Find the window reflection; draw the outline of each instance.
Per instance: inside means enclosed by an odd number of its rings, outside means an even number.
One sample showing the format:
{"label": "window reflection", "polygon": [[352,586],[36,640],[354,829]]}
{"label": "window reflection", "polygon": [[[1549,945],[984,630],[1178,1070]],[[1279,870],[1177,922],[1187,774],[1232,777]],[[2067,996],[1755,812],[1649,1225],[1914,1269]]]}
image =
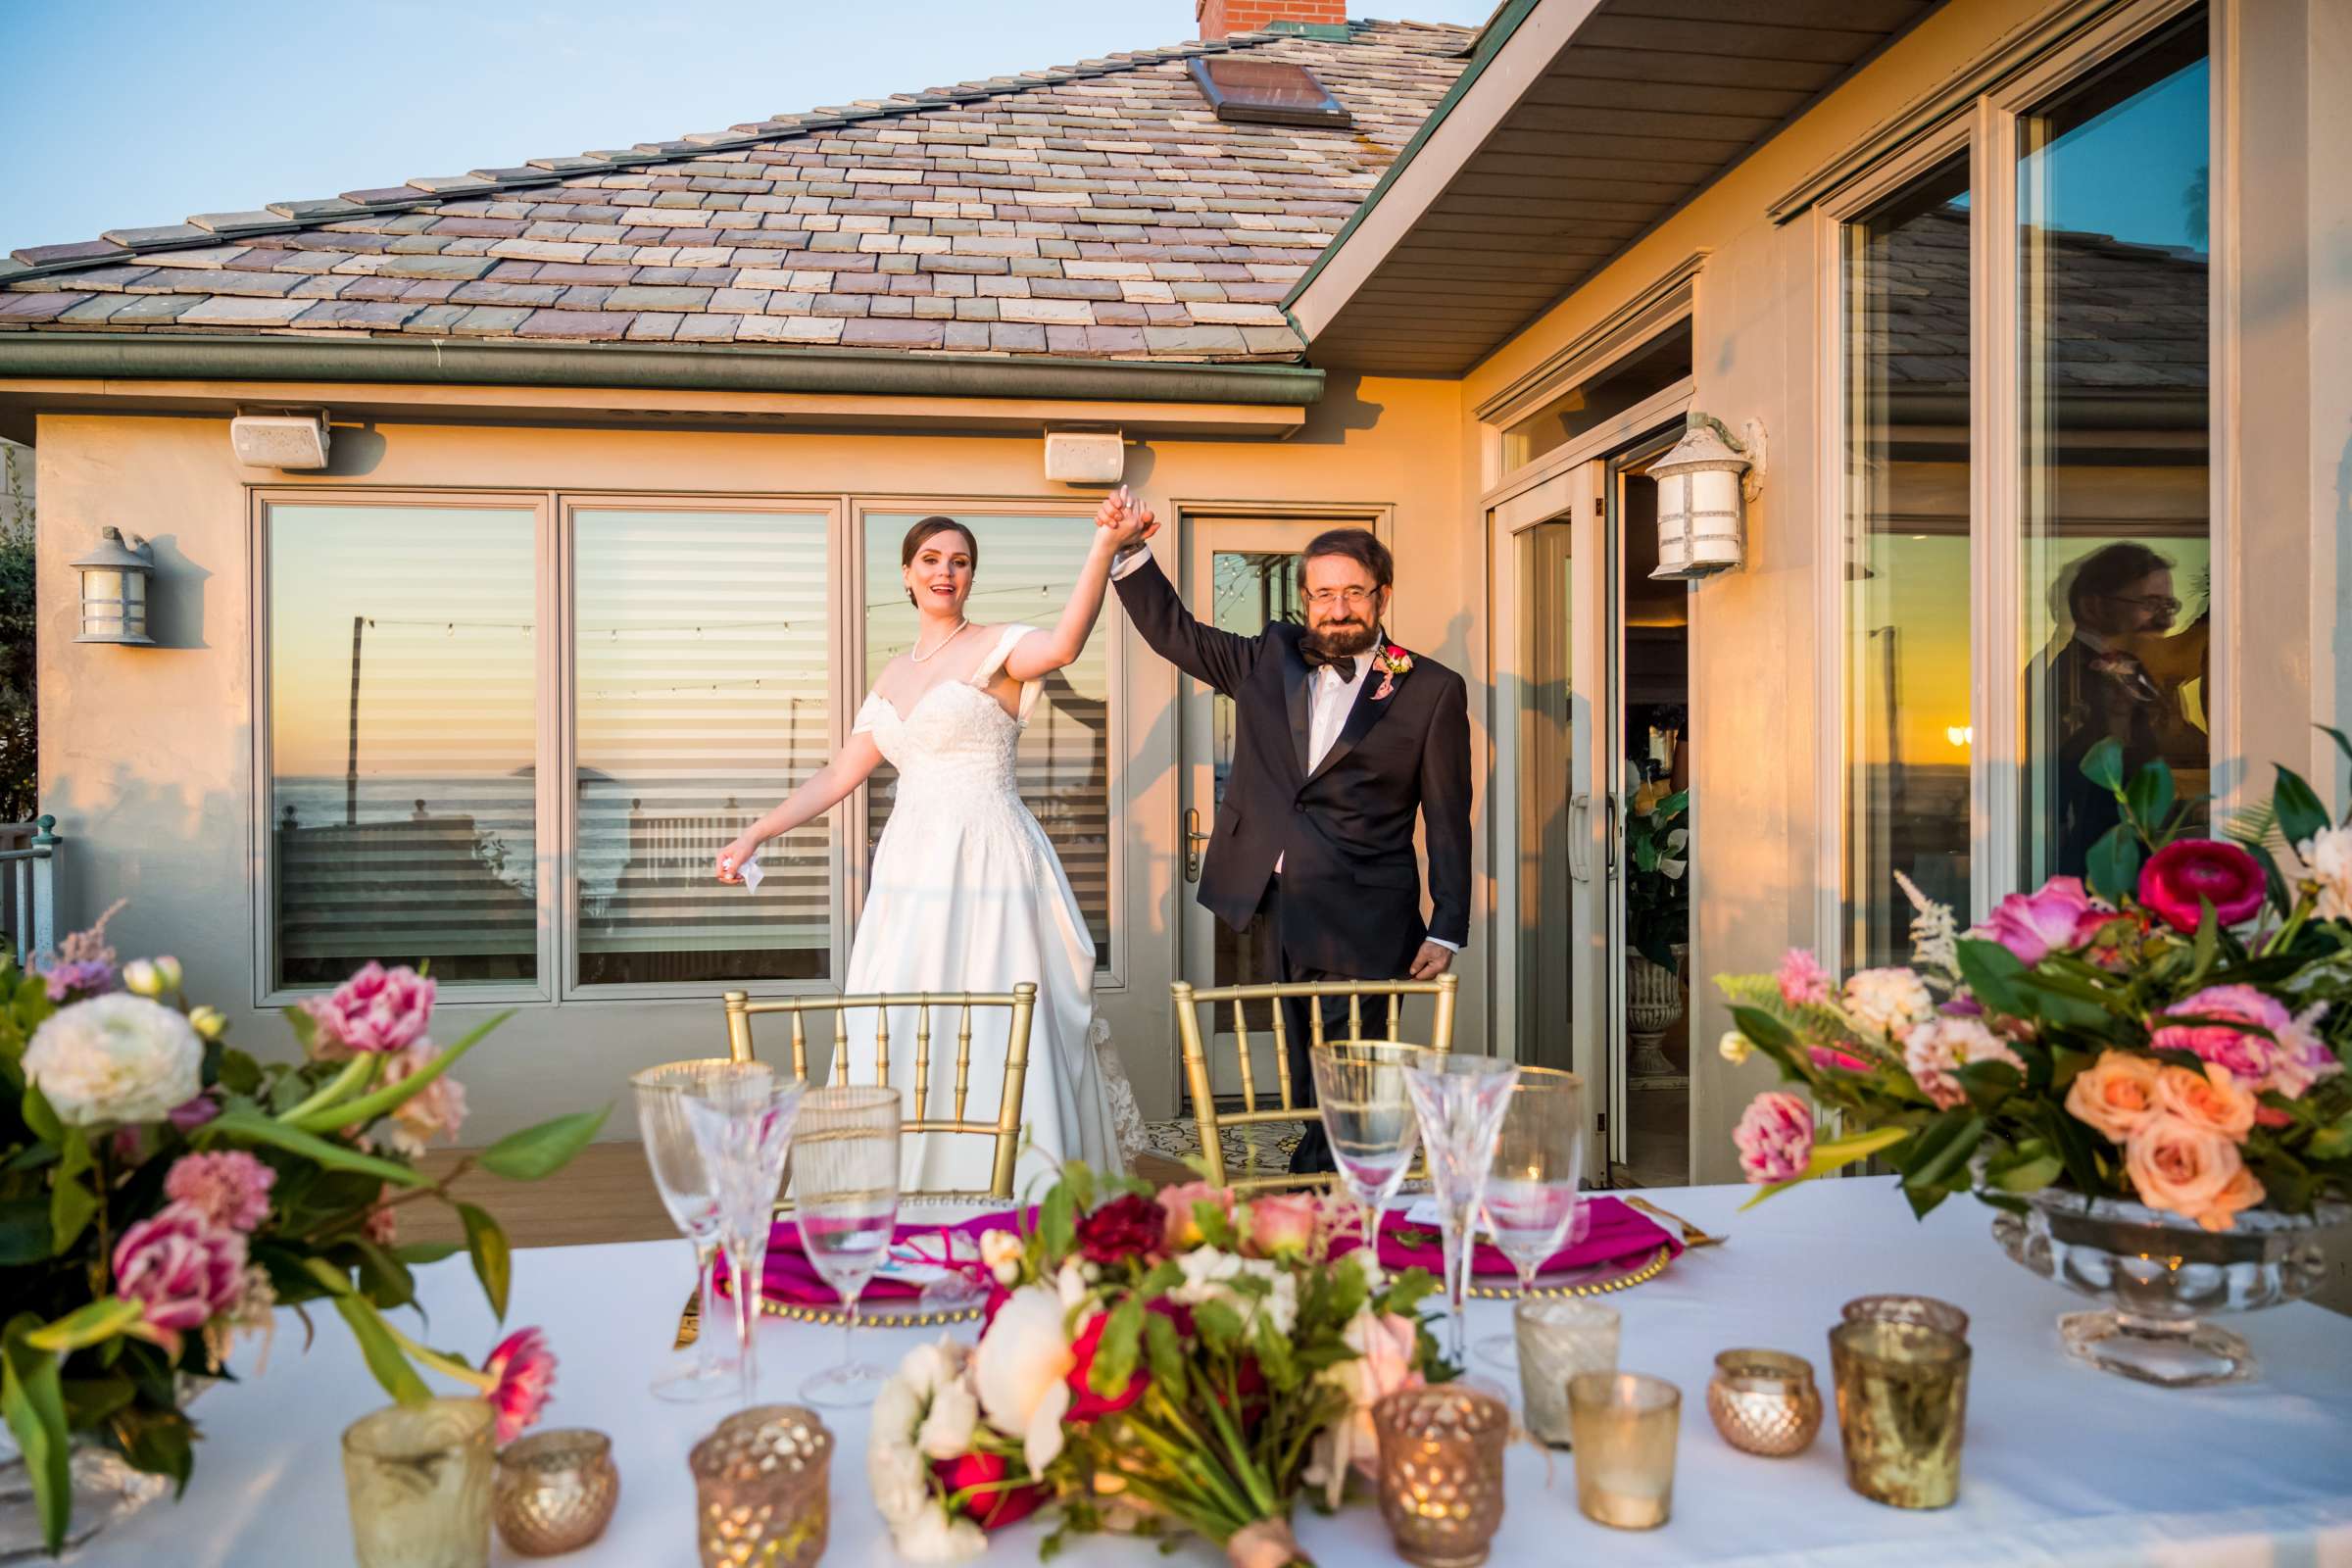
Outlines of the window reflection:
{"label": "window reflection", "polygon": [[2089,850],[2121,817],[2111,794],[2081,777],[2081,759],[2105,738],[2122,743],[2127,772],[2159,758],[2176,769],[2182,798],[2204,794],[2209,766],[2208,74],[2201,14],[2152,39],[2136,53],[2020,118],[2019,184],[2024,396],[2025,746],[2024,879],[2082,871]]}
{"label": "window reflection", "polygon": [[1503,431],[1502,467],[1507,471],[1525,466],[1607,422],[1692,373],[1692,325],[1687,316],[1642,347],[1569,390]]}

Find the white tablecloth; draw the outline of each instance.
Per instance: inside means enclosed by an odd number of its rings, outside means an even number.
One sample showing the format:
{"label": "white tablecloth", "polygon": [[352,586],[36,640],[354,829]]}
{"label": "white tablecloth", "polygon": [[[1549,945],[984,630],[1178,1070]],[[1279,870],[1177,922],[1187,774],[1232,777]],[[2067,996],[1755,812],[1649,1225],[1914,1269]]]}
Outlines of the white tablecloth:
{"label": "white tablecloth", "polygon": [[[1657,1280],[1608,1298],[1624,1312],[1623,1365],[1671,1378],[1685,1393],[1673,1520],[1646,1535],[1608,1531],[1576,1512],[1571,1458],[1515,1446],[1494,1563],[1800,1563],[2352,1564],[2352,1320],[2302,1304],[2234,1319],[2266,1364],[2255,1386],[2172,1392],[2136,1385],[2066,1358],[2052,1324],[2057,1311],[2086,1304],[2009,1263],[1987,1234],[1988,1209],[1956,1200],[1920,1225],[1884,1181],[1824,1181],[1736,1214],[1745,1188],[1657,1192],[1657,1200],[1732,1241],[1686,1255]],[[1703,1409],[1703,1391],[1719,1349],[1770,1346],[1805,1354],[1828,1394],[1827,1329],[1850,1297],[1897,1289],[1944,1297],[1970,1311],[1975,1351],[1961,1498],[1946,1511],[1910,1513],[1868,1502],[1845,1488],[1834,1416],[1810,1451],[1788,1461],[1745,1457],[1719,1441]],[[305,1355],[298,1323],[285,1319],[264,1375],[205,1397],[195,1478],[184,1501],[160,1503],[99,1538],[77,1561],[128,1565],[326,1565],[351,1556],[337,1438],[345,1424],[385,1401],[331,1312]],[[545,1325],[562,1363],[546,1426],[590,1425],[612,1434],[623,1491],[612,1528],[595,1547],[562,1560],[581,1568],[694,1563],[689,1447],[727,1407],[659,1403],[645,1393],[692,1282],[688,1250],[682,1242],[527,1250],[516,1255],[510,1325]],[[895,1561],[863,1482],[864,1413],[827,1413],[837,1437],[829,1563],[860,1566]],[[432,1342],[480,1354],[498,1334],[461,1256],[422,1272]],[[1329,1519],[1298,1509],[1299,1541],[1326,1567],[1395,1561],[1376,1508],[1366,1501]],[[763,1397],[788,1402],[804,1375],[842,1354],[841,1330],[769,1321],[762,1330]],[[1152,1544],[1091,1537],[1060,1560],[1072,1564],[1159,1561]],[[1041,1527],[1029,1522],[993,1544],[991,1561],[1033,1564]],[[861,1333],[861,1352],[892,1363],[922,1336],[909,1331]],[[1472,1337],[1506,1327],[1506,1305],[1475,1304]],[[1221,1559],[1195,1544],[1174,1560],[1204,1565]]]}

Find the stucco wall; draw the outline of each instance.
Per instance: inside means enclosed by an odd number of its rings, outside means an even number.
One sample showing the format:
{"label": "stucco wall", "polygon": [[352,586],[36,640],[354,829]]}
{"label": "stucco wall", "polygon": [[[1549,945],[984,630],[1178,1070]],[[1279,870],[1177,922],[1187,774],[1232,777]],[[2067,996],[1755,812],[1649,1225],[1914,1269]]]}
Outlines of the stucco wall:
{"label": "stucco wall", "polygon": [[[1045,482],[1038,435],[856,434],[386,423],[346,442],[332,477],[308,478],[241,467],[219,416],[45,415],[36,442],[42,502],[42,796],[70,844],[63,897],[68,920],[82,921],[118,896],[131,901],[112,929],[124,953],[174,952],[195,995],[228,1008],[240,1044],[281,1050],[283,1024],[255,1010],[251,601],[249,486],[412,486],[977,498],[1092,495]],[[1457,389],[1449,384],[1337,380],[1303,431],[1285,441],[1160,440],[1130,450],[1128,482],[1166,517],[1173,502],[1366,504],[1394,508],[1396,550],[1410,571],[1394,619],[1400,640],[1484,682],[1484,547],[1461,521]],[[1191,895],[1176,869],[1175,673],[1136,643],[1113,606],[1100,634],[1125,637],[1128,985],[1103,1001],[1148,1115],[1176,1112],[1167,994],[1178,898]],[[716,1001],[530,1004],[468,1061],[469,1143],[560,1109],[615,1096],[635,1066],[721,1047]],[[151,536],[156,546],[155,650],[74,644],[75,581],[65,562],[110,521]],[[1464,1039],[1482,1044],[1487,937],[1479,930],[1465,958]],[[441,1032],[453,1037],[483,1011],[451,996]],[[1474,734],[1483,834],[1484,724]],[[626,1107],[610,1134],[635,1136]]]}

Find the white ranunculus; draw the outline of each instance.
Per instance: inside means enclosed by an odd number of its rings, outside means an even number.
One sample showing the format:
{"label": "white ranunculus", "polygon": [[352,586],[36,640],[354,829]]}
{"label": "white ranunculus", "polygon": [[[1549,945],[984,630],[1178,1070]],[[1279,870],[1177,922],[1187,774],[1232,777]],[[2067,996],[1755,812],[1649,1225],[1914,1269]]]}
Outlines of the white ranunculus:
{"label": "white ranunculus", "polygon": [[[1226,1303],[1249,1324],[1262,1304],[1277,1333],[1287,1336],[1295,1324],[1298,1305],[1296,1277],[1274,1260],[1246,1258],[1213,1249],[1200,1248],[1176,1259],[1185,1279],[1167,1294],[1169,1299],[1185,1305],[1199,1305],[1212,1300]],[[1270,1284],[1270,1294],[1260,1298],[1237,1290],[1231,1282],[1246,1276],[1263,1279]]]}
{"label": "white ranunculus", "polygon": [[928,1487],[930,1469],[918,1451],[903,1442],[886,1439],[878,1427],[869,1440],[867,1462],[869,1488],[879,1511],[894,1527],[923,1511],[938,1511],[938,1505]]}
{"label": "white ranunculus", "polygon": [[893,1544],[900,1556],[910,1562],[935,1563],[961,1561],[984,1554],[987,1548],[986,1534],[968,1518],[951,1518],[943,1508],[933,1506],[893,1525]]}
{"label": "white ranunculus", "polygon": [[1041,1475],[1062,1449],[1061,1422],[1072,1400],[1066,1379],[1076,1361],[1064,1329],[1065,1311],[1054,1289],[1033,1285],[1011,1293],[983,1336],[973,1361],[973,1376],[979,1406],[996,1430],[1023,1441],[1025,1460],[1031,1475]]}
{"label": "white ranunculus", "polygon": [[917,1346],[904,1357],[899,1368],[899,1377],[909,1389],[918,1407],[929,1400],[940,1387],[960,1378],[964,1363],[964,1352],[953,1340],[944,1339]]}
{"label": "white ranunculus", "polygon": [[65,1123],[77,1127],[157,1120],[200,1092],[203,1045],[178,1011],[133,995],[114,994],[87,999],[59,1010],[37,1028],[23,1057],[24,1070]]}
{"label": "white ranunculus", "polygon": [[994,1229],[982,1233],[979,1243],[980,1258],[998,1284],[1009,1288],[1016,1282],[1024,1256],[1025,1244],[1017,1232],[1005,1229]]}
{"label": "white ranunculus", "polygon": [[1862,969],[1847,979],[1843,997],[1845,1011],[1862,1027],[1896,1042],[1905,1040],[1913,1027],[1936,1016],[1934,998],[1917,973],[1906,966]]}
{"label": "white ranunculus", "polygon": [[1725,1031],[1719,1041],[1718,1052],[1723,1060],[1736,1065],[1744,1064],[1749,1058],[1754,1049],[1752,1044],[1743,1033],[1737,1029]]}
{"label": "white ranunculus", "polygon": [[2318,884],[2315,913],[2322,919],[2352,920],[2352,825],[2324,829],[2296,849],[2310,877]]}
{"label": "white ranunculus", "polygon": [[121,976],[124,988],[134,995],[151,998],[160,996],[165,987],[156,962],[142,958],[128,961],[122,967]]}
{"label": "white ranunculus", "polygon": [[979,1413],[976,1396],[962,1380],[945,1383],[934,1391],[928,1411],[917,1434],[916,1445],[925,1455],[933,1459],[953,1459],[969,1452]]}

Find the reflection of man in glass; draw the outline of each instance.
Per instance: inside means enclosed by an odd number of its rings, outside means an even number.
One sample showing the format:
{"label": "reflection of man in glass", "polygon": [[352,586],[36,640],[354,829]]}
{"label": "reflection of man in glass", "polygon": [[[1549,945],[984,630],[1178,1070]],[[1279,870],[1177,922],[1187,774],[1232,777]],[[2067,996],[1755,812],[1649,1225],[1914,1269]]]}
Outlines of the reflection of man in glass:
{"label": "reflection of man in glass", "polygon": [[2167,638],[2182,606],[2175,591],[2172,561],[2133,541],[2105,546],[2081,562],[2067,590],[2072,636],[2050,661],[2048,712],[2056,728],[2057,871],[2081,876],[2090,848],[2122,819],[2120,808],[2109,791],[2082,776],[2082,760],[2102,740],[2113,738],[2123,747],[2123,774],[2128,780],[2139,766],[2160,757],[2178,771],[2205,767],[2205,738],[2184,712],[2178,673],[2150,670],[2147,657]]}

